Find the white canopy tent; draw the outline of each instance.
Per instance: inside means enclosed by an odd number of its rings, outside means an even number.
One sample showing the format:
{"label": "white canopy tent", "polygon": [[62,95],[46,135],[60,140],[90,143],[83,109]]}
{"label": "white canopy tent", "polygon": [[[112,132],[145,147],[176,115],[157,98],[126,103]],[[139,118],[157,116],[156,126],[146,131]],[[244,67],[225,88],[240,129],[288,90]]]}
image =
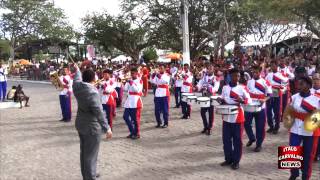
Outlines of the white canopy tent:
{"label": "white canopy tent", "polygon": [[128,61],[132,61],[132,58],[128,56],[122,55],[120,55],[115,58],[111,60],[111,62],[115,62],[122,63]]}

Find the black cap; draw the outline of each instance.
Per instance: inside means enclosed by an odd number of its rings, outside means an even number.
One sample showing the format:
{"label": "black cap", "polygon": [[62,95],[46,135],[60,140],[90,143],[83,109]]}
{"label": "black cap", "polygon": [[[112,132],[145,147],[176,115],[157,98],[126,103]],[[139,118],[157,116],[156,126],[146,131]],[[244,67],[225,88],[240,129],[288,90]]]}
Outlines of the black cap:
{"label": "black cap", "polygon": [[298,74],[306,73],[306,71],[305,67],[302,67],[300,66],[295,68],[295,73]]}

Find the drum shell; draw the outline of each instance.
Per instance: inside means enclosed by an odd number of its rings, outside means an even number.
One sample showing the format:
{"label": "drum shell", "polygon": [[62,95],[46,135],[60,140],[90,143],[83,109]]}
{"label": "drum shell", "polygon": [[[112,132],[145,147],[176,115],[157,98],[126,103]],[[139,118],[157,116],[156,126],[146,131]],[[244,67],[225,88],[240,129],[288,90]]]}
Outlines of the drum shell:
{"label": "drum shell", "polygon": [[203,99],[199,99],[198,97],[197,101],[197,105],[198,105],[203,108],[207,108],[211,106],[210,98],[205,99],[207,100]]}
{"label": "drum shell", "polygon": [[211,96],[210,99],[211,106],[216,106],[220,105],[217,100],[217,98],[220,96]]}
{"label": "drum shell", "polygon": [[182,93],[181,97],[181,101],[186,102],[187,102],[187,98],[188,96],[192,96],[195,94],[189,93]]}
{"label": "drum shell", "polygon": [[224,115],[231,115],[238,114],[238,107],[233,105],[220,105],[215,107],[216,111],[217,114]]}
{"label": "drum shell", "polygon": [[188,102],[191,106],[191,104],[196,104],[197,100],[197,96],[188,96],[187,99],[187,104]]}
{"label": "drum shell", "polygon": [[260,112],[262,110],[262,106],[260,102],[258,101],[254,101],[252,102],[254,103],[250,104],[243,105],[243,108],[245,112]]}

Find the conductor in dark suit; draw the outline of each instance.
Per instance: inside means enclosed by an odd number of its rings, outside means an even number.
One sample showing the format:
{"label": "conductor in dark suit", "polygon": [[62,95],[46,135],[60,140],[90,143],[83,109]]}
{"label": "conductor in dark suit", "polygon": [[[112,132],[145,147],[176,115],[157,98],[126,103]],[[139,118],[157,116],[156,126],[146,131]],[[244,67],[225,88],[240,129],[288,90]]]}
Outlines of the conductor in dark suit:
{"label": "conductor in dark suit", "polygon": [[74,77],[73,86],[73,91],[78,103],[78,109],[75,124],[77,130],[79,135],[80,141],[80,150],[81,172],[84,180],[94,180],[97,178],[96,169],[97,163],[97,159],[101,137],[101,135],[106,133],[106,138],[111,138],[112,134],[111,130],[104,115],[98,91],[94,85],[95,79],[95,72],[89,69],[84,71],[81,78],[81,73],[78,67],[75,65],[76,72]]}

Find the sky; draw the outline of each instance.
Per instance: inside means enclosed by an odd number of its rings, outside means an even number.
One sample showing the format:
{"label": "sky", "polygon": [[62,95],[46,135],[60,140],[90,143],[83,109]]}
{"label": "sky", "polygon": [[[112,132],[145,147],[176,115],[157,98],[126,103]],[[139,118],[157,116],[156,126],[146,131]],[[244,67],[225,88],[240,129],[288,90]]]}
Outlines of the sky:
{"label": "sky", "polygon": [[120,11],[119,7],[120,3],[120,0],[52,0],[54,1],[56,6],[60,8],[65,9],[64,10],[69,21],[76,29],[81,29],[81,18],[85,16],[87,14],[93,12],[100,12],[104,10],[107,10],[110,14],[115,15],[117,15]]}

